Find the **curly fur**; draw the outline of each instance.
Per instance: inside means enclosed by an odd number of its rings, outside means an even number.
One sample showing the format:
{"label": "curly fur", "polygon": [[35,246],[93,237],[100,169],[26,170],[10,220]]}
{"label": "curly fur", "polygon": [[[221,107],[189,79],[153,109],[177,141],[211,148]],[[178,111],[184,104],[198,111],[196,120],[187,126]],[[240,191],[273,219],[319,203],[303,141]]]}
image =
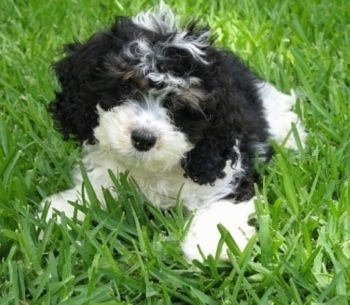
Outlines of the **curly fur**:
{"label": "curly fur", "polygon": [[[94,35],[84,43],[76,41],[64,47],[65,57],[53,65],[61,87],[49,109],[65,139],[72,138],[84,145],[87,154],[84,160],[96,188],[112,186],[107,176],[108,169],[119,172],[127,169],[149,198],[162,207],[171,207],[170,196],[174,198],[183,185],[182,196],[189,210],[202,209],[227,198],[236,203],[251,199],[254,195],[253,186],[258,176],[254,168],[256,161],[268,161],[271,155],[271,148],[268,141],[269,136],[284,138],[290,129],[291,122],[298,122],[297,116],[291,115],[287,126],[280,130],[277,123],[270,124],[274,120],[283,120],[283,115],[289,112],[294,100],[271,117],[273,110],[265,103],[275,103],[292,98],[277,91],[274,87],[258,77],[233,53],[213,45],[214,39],[208,28],[193,21],[182,27],[178,27],[175,16],[168,7],[161,5],[160,10],[143,12],[132,18],[118,17],[110,28]],[[78,197],[77,190],[82,182],[78,176],[75,190],[50,198],[55,208],[55,200],[60,202]],[[303,140],[305,136],[302,126],[297,124]],[[189,258],[197,257],[191,252]],[[249,212],[253,203],[250,201]]]}

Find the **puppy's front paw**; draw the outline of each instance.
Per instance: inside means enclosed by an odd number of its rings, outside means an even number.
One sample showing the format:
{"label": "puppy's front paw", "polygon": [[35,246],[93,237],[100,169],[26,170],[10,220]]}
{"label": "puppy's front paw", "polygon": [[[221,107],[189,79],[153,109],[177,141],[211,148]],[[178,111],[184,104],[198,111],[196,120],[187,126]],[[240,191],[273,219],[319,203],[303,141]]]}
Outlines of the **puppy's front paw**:
{"label": "puppy's front paw", "polygon": [[[218,201],[205,208],[198,210],[195,215],[190,226],[190,228],[183,242],[182,247],[185,256],[188,261],[195,259],[202,261],[203,259],[198,248],[200,248],[205,257],[211,255],[215,257],[221,236],[217,226],[220,224],[226,228],[233,238],[240,249],[243,250],[246,246],[249,240],[255,233],[255,228],[249,225],[248,222],[249,215],[255,212],[254,205],[254,199],[239,204],[235,204],[229,201]],[[228,260],[227,247],[224,243],[220,256],[220,260]]]}
{"label": "puppy's front paw", "polygon": [[[43,208],[45,204],[49,203],[50,205],[47,212],[46,216],[46,220],[48,220],[52,218],[56,213],[56,211],[61,212],[62,212],[69,218],[73,218],[73,217],[75,213],[75,208],[73,204],[71,204],[79,199],[78,195],[75,189],[71,189],[60,193],[55,194],[47,198],[42,201],[41,206]],[[83,213],[79,211],[77,211],[77,218],[81,220],[83,219]],[[59,223],[59,218],[58,221]]]}

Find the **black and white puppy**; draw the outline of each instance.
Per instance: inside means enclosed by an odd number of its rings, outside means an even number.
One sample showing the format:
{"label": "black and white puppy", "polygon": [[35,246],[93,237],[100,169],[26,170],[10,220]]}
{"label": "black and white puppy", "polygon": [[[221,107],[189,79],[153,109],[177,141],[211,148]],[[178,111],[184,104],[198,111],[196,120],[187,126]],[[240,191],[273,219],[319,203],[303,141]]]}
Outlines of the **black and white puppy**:
{"label": "black and white puppy", "polygon": [[[248,216],[254,212],[254,192],[253,185],[257,178],[254,165],[257,161],[266,162],[271,157],[270,137],[292,149],[297,147],[293,138],[285,139],[290,132],[291,123],[295,123],[302,141],[306,139],[306,134],[297,116],[291,109],[295,102],[295,96],[282,94],[275,87],[253,74],[236,55],[213,45],[214,38],[207,27],[192,21],[179,28],[174,13],[165,5],[161,4],[159,10],[142,12],[133,17],[118,17],[113,25],[107,30],[94,35],[84,43],[76,41],[65,46],[66,56],[53,65],[61,87],[50,107],[51,114],[65,138],[73,137],[84,146],[85,154],[83,161],[91,182],[103,205],[102,189],[108,188],[117,195],[107,170],[112,170],[116,175],[127,170],[153,205],[168,209],[175,205],[179,194],[187,210],[196,213],[182,245],[185,256],[188,260],[201,259],[198,244],[205,255],[215,254],[220,235],[217,226],[220,222],[230,232],[240,248],[244,248],[249,238],[255,233],[255,229],[247,224]],[[79,171],[74,171],[75,187],[47,198],[44,202],[50,201],[49,218],[55,210],[63,211],[68,216],[73,216],[74,208],[67,202],[79,200],[83,181]],[[220,258],[227,258],[225,247]]]}

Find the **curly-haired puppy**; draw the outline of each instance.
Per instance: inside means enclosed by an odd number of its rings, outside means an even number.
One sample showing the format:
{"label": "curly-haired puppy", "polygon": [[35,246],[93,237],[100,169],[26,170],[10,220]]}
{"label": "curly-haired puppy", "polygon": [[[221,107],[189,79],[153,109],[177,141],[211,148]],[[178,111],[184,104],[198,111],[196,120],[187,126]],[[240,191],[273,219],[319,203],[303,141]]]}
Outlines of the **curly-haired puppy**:
{"label": "curly-haired puppy", "polygon": [[[66,138],[73,137],[84,146],[85,154],[83,161],[90,180],[103,204],[102,189],[108,189],[117,197],[108,170],[116,174],[128,171],[148,199],[156,206],[167,208],[174,206],[179,195],[188,211],[196,213],[182,245],[187,260],[202,258],[198,246],[204,255],[215,254],[220,236],[217,225],[222,224],[231,234],[240,248],[244,248],[249,238],[255,233],[255,229],[247,224],[248,216],[254,212],[253,185],[257,178],[254,165],[257,161],[266,162],[271,157],[270,137],[290,148],[297,147],[293,138],[285,139],[290,132],[291,123],[295,123],[302,142],[307,137],[295,113],[291,111],[296,97],[281,93],[275,87],[258,77],[233,53],[213,45],[214,38],[207,27],[192,21],[179,28],[174,14],[166,5],[160,5],[159,10],[142,12],[133,17],[118,17],[110,28],[94,35],[84,43],[76,41],[65,46],[66,56],[54,65],[61,89],[49,107],[58,128]],[[79,200],[83,181],[80,172],[76,170],[74,188],[49,197],[45,201],[51,201],[49,218],[56,209],[64,212],[68,216],[72,216],[75,208],[67,202]],[[225,247],[221,254],[222,259],[228,258]]]}

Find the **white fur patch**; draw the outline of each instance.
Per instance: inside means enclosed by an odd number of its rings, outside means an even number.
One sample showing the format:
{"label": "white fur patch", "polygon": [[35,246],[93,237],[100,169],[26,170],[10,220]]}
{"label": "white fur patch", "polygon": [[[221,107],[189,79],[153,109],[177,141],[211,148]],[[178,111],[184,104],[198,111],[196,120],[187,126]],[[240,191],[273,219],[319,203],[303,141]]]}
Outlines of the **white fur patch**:
{"label": "white fur patch", "polygon": [[272,85],[266,82],[262,82],[258,84],[259,91],[265,111],[265,115],[269,125],[269,132],[273,139],[277,141],[280,144],[285,143],[285,148],[297,149],[297,145],[292,133],[291,132],[292,124],[294,122],[303,146],[306,143],[307,134],[298,116],[292,109],[295,104],[296,97],[293,91],[290,96],[279,91]]}
{"label": "white fur patch", "polygon": [[[47,220],[52,219],[56,209],[59,212],[63,212],[68,218],[73,218],[74,214],[74,206],[68,202],[74,202],[80,199],[80,194],[81,188],[79,191],[77,186],[75,188],[55,194],[45,199],[41,204],[42,207],[45,203],[50,203],[50,204],[46,218]],[[81,211],[77,211],[77,219],[83,220],[85,216]],[[56,222],[60,223],[60,218],[58,217]]]}
{"label": "white fur patch", "polygon": [[[155,33],[166,34],[171,34],[168,40],[164,42],[158,42],[158,45],[164,48],[169,47],[174,47],[188,51],[195,59],[203,63],[208,63],[205,58],[205,53],[203,50],[210,45],[210,31],[203,32],[202,34],[197,37],[192,36],[184,29],[182,30],[177,27],[177,21],[174,14],[168,5],[161,3],[158,11],[149,10],[145,12],[142,12],[132,18],[133,23],[139,27]],[[148,54],[149,50],[147,50]]]}
{"label": "white fur patch", "polygon": [[177,21],[175,16],[170,7],[161,2],[158,11],[149,10],[145,12],[142,12],[132,18],[132,21],[138,26],[152,32],[157,32],[163,34],[167,34],[171,33],[175,31],[177,27]]}
{"label": "white fur patch", "polygon": [[[244,250],[249,240],[255,233],[255,228],[248,225],[249,216],[255,212],[254,202],[254,198],[251,200],[237,204],[227,200],[218,201],[196,211],[188,232],[182,244],[182,248],[185,256],[188,261],[195,259],[203,261],[203,259],[198,248],[198,246],[206,258],[209,254],[215,257],[217,249],[221,236],[217,227],[219,223],[226,228],[233,238],[240,249]],[[219,258],[222,260],[228,260],[227,245],[225,243]]]}

